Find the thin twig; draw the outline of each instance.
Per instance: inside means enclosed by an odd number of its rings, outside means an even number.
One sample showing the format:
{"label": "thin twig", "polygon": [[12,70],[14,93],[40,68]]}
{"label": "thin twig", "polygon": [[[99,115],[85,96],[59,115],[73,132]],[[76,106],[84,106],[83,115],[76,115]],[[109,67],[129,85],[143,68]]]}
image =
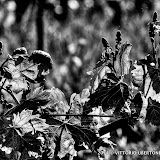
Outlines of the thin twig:
{"label": "thin twig", "polygon": [[100,115],[88,114],[89,115],[81,114],[50,114],[50,116],[84,116],[91,117],[89,116],[100,117],[115,117],[112,115]]}
{"label": "thin twig", "polygon": [[2,89],[7,79],[6,78],[2,84],[1,88],[0,89]]}
{"label": "thin twig", "polygon": [[1,88],[10,94],[14,100],[19,106],[20,103],[19,102],[13,94],[12,91],[10,91],[4,88]]}
{"label": "thin twig", "polygon": [[156,54],[155,51],[156,53],[155,49],[156,51],[155,46],[155,42],[152,42],[153,55],[154,61],[156,58]]}
{"label": "thin twig", "polygon": [[152,82],[153,81],[150,81],[146,94],[143,96],[146,98],[149,92]]}
{"label": "thin twig", "polygon": [[3,68],[4,64],[11,58],[9,57],[7,57],[5,61],[1,64],[0,68]]}

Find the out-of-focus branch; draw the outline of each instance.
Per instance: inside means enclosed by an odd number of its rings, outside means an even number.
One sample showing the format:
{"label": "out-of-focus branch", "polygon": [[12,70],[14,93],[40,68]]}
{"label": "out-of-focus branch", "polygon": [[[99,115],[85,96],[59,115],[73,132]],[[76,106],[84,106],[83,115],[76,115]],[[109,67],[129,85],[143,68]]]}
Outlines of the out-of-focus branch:
{"label": "out-of-focus branch", "polygon": [[44,43],[43,36],[44,36],[43,33],[44,35],[43,28],[44,28],[43,24],[44,26],[43,21],[43,0],[38,0],[37,3],[37,14],[36,21],[37,35],[37,49],[42,50],[43,50]]}

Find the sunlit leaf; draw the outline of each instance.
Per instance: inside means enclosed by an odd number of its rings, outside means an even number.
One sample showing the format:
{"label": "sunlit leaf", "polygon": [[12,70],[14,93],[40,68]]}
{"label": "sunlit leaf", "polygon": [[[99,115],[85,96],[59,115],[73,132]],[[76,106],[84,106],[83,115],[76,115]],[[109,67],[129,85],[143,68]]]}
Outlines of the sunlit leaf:
{"label": "sunlit leaf", "polygon": [[126,43],[128,42],[126,42],[122,44],[120,50],[119,48],[119,52],[116,57],[116,61],[114,63],[114,67],[118,76],[120,76],[124,75],[129,74],[130,64],[130,54],[129,56],[132,46],[133,45]]}
{"label": "sunlit leaf", "polygon": [[91,84],[91,92],[94,93],[97,88],[98,88],[99,84],[100,83],[102,79],[104,79],[107,73],[111,73],[111,70],[105,63],[99,67],[94,69],[92,72],[93,76],[90,82]]}
{"label": "sunlit leaf", "polygon": [[[77,93],[72,94],[70,100],[70,106],[69,113],[74,115],[75,114],[82,114],[83,112],[83,107],[85,103],[89,101],[89,98],[90,94],[89,89],[83,89],[81,93],[79,94],[75,94]],[[81,124],[81,117],[79,116],[74,117],[72,118],[72,122],[76,124]]]}
{"label": "sunlit leaf", "polygon": [[136,63],[132,66],[134,66],[134,68],[131,72],[133,80],[132,82],[133,84],[134,85],[139,87],[142,86],[144,78],[144,73],[145,75],[144,70],[142,65],[137,65],[137,63]]}
{"label": "sunlit leaf", "polygon": [[[93,115],[93,120],[92,124],[91,124],[94,129],[97,130],[98,130],[105,125],[109,123],[108,122],[110,119],[110,117],[100,117],[96,116],[95,118]],[[99,107],[92,108],[92,112],[87,115],[91,115],[89,114],[94,115],[94,114],[97,115],[101,115],[99,116],[105,115],[103,116],[107,115],[106,116],[108,115],[104,112],[103,111],[101,106],[97,106]]]}
{"label": "sunlit leaf", "polygon": [[[67,102],[64,94],[60,89],[54,87],[52,88],[51,88],[50,92],[50,96],[47,98],[49,98],[49,102],[45,107],[51,115],[54,114],[54,115],[59,114],[66,114],[70,108],[70,107]],[[57,116],[58,119],[63,119],[64,121],[65,117],[66,116]]]}
{"label": "sunlit leaf", "polygon": [[39,82],[43,80],[45,75],[49,74],[49,71],[52,67],[52,62],[51,58],[49,54],[43,51],[34,51],[30,57],[29,57],[25,48],[23,46],[22,48],[18,48],[14,51],[12,56],[10,56],[4,65],[3,70],[2,68],[2,73],[7,80],[5,86],[8,85],[10,86],[12,91],[18,93],[21,91],[23,91],[27,90],[29,86],[28,82],[35,83],[35,82]]}
{"label": "sunlit leaf", "polygon": [[[42,90],[45,88],[41,86],[36,88],[35,88],[32,93],[31,97],[32,99],[35,98],[40,97],[38,96],[43,95],[44,91],[45,92],[49,93],[45,90]],[[49,96],[48,94],[47,96]],[[47,98],[46,96],[45,98]]]}
{"label": "sunlit leaf", "polygon": [[91,93],[94,93],[96,89],[97,89],[99,84],[102,79],[104,79],[107,73],[111,73],[111,62],[113,58],[113,53],[112,49],[109,45],[106,39],[104,38],[102,38],[102,42],[104,46],[104,51],[102,52],[100,60],[96,63],[96,66],[92,71],[86,72],[89,73],[87,74],[92,76],[90,83],[91,87]]}
{"label": "sunlit leaf", "polygon": [[156,21],[153,26],[154,26],[155,30],[155,32],[159,33],[160,31],[160,21]]}
{"label": "sunlit leaf", "polygon": [[6,155],[12,154],[11,153],[13,149],[14,148],[4,146],[0,148],[1,151],[5,152]]}
{"label": "sunlit leaf", "polygon": [[66,154],[69,154],[70,155],[70,159],[71,159],[78,154],[77,153],[77,152],[74,147],[75,142],[73,138],[72,139],[72,135],[66,127],[65,130],[64,128],[61,135],[60,146],[60,151],[58,153],[59,158],[62,158],[66,156]]}
{"label": "sunlit leaf", "polygon": [[[7,76],[1,80],[4,81],[5,81],[6,77],[7,79],[5,83],[4,87],[6,86],[10,86],[11,90],[16,93],[19,93],[21,91],[29,89],[27,88],[29,87],[27,82],[23,76],[22,77],[19,69],[19,65],[17,66],[15,66],[15,61],[12,59],[10,59],[10,61],[9,59],[6,67],[4,67],[4,72],[10,73],[11,76],[9,77]],[[2,81],[1,83],[3,83]]]}
{"label": "sunlit leaf", "polygon": [[32,112],[34,111],[30,110],[23,110],[20,114],[18,111],[17,115],[15,114],[13,114],[13,118],[12,123],[13,121],[13,126],[17,132],[20,136],[30,132],[33,134],[37,132],[35,131],[43,132],[47,131],[45,130],[50,126],[44,122],[46,122],[45,119],[40,118],[40,115],[39,114],[33,115]]}

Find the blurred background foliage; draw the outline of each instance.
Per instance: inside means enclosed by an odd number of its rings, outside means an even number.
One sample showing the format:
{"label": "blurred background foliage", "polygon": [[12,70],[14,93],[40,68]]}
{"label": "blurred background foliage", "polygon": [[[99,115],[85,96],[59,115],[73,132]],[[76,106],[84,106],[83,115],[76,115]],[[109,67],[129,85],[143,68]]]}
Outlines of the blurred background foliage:
{"label": "blurred background foliage", "polygon": [[[99,58],[103,49],[101,38],[105,37],[113,48],[115,44],[115,36],[118,29],[120,29],[122,33],[123,41],[127,41],[133,45],[131,52],[131,58],[136,59],[142,58],[152,50],[152,49],[148,34],[148,23],[151,21],[154,10],[160,14],[160,0],[76,0],[0,0],[0,41],[2,41],[4,45],[3,49],[4,53],[0,63],[2,63],[4,58],[15,49],[18,47],[25,46],[29,53],[36,49],[40,49],[50,53],[53,59],[53,70],[47,78],[45,86],[49,88],[53,86],[57,87],[64,92],[68,100],[72,93],[78,93],[88,85],[89,81],[86,72],[92,69]],[[125,140],[126,138],[123,133],[123,128],[112,134],[116,134],[117,139],[113,136],[114,140],[118,142],[120,150],[124,149],[129,150],[134,147],[138,150],[149,150],[152,148],[160,149],[159,143],[160,131],[158,127],[156,129],[153,127],[147,130],[145,125],[139,124],[136,127],[134,132],[141,136],[134,140],[134,138],[130,131],[125,135],[130,134],[130,142]],[[134,146],[131,142],[135,141]]]}
{"label": "blurred background foliage", "polygon": [[78,93],[88,85],[88,78],[86,72],[93,68],[103,49],[101,38],[105,37],[113,48],[115,44],[115,36],[118,29],[122,30],[123,41],[129,41],[133,46],[131,53],[131,57],[134,59],[142,58],[143,56],[151,51],[151,46],[148,34],[148,25],[154,11],[160,12],[160,4],[158,0],[78,0],[0,0],[0,39],[4,44],[4,57],[18,47],[23,46],[29,51],[29,53],[36,49],[40,49],[50,53],[54,62],[54,68],[51,73],[46,82],[46,87],[50,87],[54,86],[60,88],[65,94],[68,100],[72,93]]}

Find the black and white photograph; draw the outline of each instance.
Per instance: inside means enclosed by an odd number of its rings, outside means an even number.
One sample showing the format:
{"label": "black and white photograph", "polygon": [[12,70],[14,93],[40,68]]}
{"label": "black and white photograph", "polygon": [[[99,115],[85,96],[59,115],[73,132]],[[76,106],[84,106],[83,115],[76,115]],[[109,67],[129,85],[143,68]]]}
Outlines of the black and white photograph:
{"label": "black and white photograph", "polygon": [[134,160],[160,160],[160,0],[0,0],[0,160]]}

